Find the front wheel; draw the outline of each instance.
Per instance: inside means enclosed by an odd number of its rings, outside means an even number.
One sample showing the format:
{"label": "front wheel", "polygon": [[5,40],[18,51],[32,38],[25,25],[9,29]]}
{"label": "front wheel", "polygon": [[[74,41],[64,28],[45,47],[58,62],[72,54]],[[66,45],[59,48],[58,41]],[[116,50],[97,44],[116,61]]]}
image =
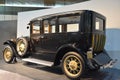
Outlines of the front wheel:
{"label": "front wheel", "polygon": [[83,74],[85,67],[85,63],[82,57],[82,56],[75,52],[69,52],[65,54],[62,60],[62,69],[66,76],[71,79],[73,80],[77,80],[81,78],[79,77]]}
{"label": "front wheel", "polygon": [[12,46],[6,45],[3,51],[3,58],[6,63],[10,63],[14,62],[14,58],[15,60],[13,49],[10,47]]}

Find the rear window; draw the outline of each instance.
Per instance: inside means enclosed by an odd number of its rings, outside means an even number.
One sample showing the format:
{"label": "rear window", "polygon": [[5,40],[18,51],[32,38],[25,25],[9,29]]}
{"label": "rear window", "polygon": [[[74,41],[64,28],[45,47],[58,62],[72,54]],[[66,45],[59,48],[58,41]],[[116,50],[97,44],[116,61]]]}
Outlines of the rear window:
{"label": "rear window", "polygon": [[103,31],[104,27],[104,20],[100,18],[96,17],[96,18],[95,22],[96,20],[95,25],[95,29],[101,31]]}

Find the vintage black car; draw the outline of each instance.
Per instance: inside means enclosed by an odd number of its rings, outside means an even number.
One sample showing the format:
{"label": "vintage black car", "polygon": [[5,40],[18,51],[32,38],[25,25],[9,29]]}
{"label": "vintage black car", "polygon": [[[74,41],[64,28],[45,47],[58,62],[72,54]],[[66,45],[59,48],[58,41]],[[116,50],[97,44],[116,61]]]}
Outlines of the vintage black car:
{"label": "vintage black car", "polygon": [[52,14],[36,18],[30,21],[26,27],[26,29],[30,29],[30,37],[28,36],[23,36],[19,38],[12,40],[8,40],[4,43],[5,47],[3,53],[3,57],[6,63],[12,63],[16,61],[16,58],[23,59],[21,60],[39,64],[40,64],[48,66],[56,66],[61,64],[62,69],[66,76],[71,79],[75,79],[75,80],[79,79],[86,69],[95,70],[99,70],[101,66],[104,66],[108,64],[110,65],[112,64],[112,60],[104,49],[106,37],[105,32],[105,28],[106,18],[102,15],[93,11],[87,10],[79,10],[77,11],[66,12],[60,13]]}

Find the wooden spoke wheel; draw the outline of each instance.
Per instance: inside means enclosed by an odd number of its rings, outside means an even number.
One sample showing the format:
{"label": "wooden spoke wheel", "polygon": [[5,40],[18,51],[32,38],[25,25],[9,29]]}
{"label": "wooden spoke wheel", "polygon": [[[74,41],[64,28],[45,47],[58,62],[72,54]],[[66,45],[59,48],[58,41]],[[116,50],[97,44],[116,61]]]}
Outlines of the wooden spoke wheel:
{"label": "wooden spoke wheel", "polygon": [[17,51],[19,56],[22,57],[26,56],[27,54],[28,46],[28,42],[26,38],[20,38],[17,40],[16,47]]}
{"label": "wooden spoke wheel", "polygon": [[67,52],[63,58],[62,63],[62,67],[63,71],[67,77],[69,77],[71,79],[79,79],[82,74],[84,70],[84,66],[85,68],[83,59],[78,53],[74,52],[68,52],[68,54]]}
{"label": "wooden spoke wheel", "polygon": [[6,46],[5,47],[3,53],[3,57],[5,62],[8,63],[12,63],[12,62],[14,58],[14,56],[12,48],[8,45]]}

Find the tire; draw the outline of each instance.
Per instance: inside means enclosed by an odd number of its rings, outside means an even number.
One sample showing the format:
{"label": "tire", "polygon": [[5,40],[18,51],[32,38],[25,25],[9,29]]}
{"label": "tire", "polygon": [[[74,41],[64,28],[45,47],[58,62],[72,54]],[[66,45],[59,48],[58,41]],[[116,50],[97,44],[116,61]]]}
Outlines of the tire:
{"label": "tire", "polygon": [[27,55],[28,47],[28,42],[27,38],[21,37],[23,38],[18,38],[16,42],[16,48],[17,52],[20,57],[25,57]]}
{"label": "tire", "polygon": [[81,75],[84,73],[85,69],[85,63],[82,57],[82,56],[75,52],[69,52],[65,54],[62,60],[62,69],[65,75],[69,78],[73,80],[78,80],[79,79],[80,80]]}
{"label": "tire", "polygon": [[3,58],[6,63],[14,63],[15,59],[14,52],[12,48],[10,47],[12,46],[6,45],[3,51]]}

